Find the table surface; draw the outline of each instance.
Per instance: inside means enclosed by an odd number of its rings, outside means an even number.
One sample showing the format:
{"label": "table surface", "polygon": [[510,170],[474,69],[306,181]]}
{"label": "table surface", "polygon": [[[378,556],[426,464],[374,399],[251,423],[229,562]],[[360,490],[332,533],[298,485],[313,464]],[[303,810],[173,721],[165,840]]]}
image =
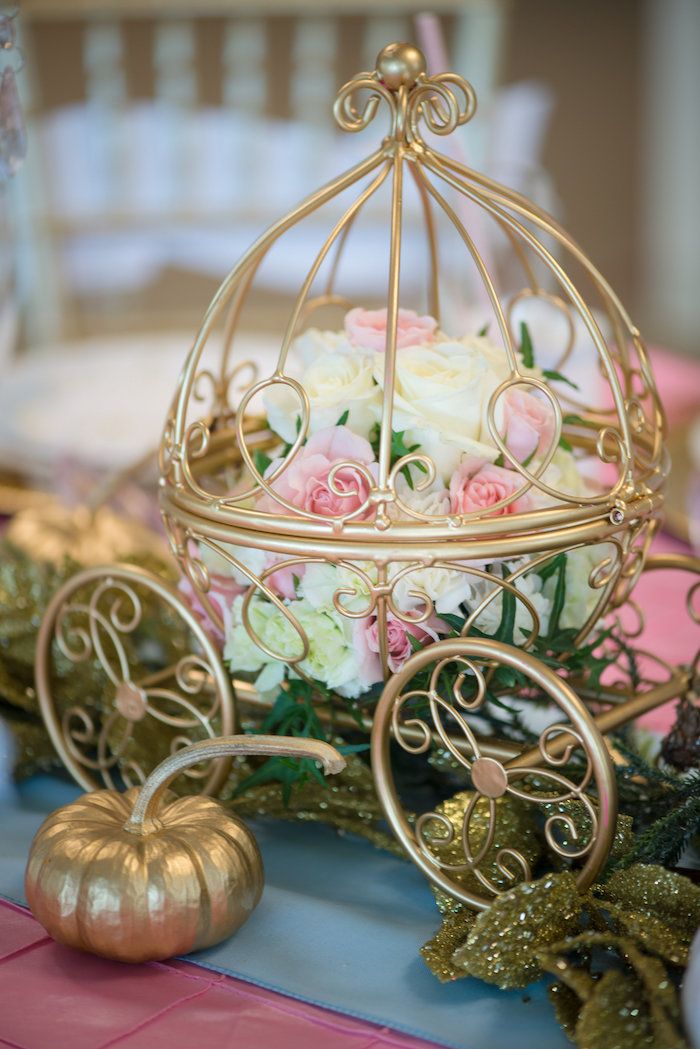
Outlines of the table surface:
{"label": "table surface", "polygon": [[[182,1007],[194,1025],[204,1023],[207,1033],[197,1040],[198,1049],[224,1046],[208,1023],[210,1005],[217,1015],[227,1010],[237,1049],[260,1047],[260,1027],[269,1021],[277,1036],[262,1044],[296,1049],[297,1041],[330,1049],[375,1045],[414,1046],[418,1037],[457,1049],[512,1049],[511,1024],[522,1032],[517,1049],[566,1049],[568,1042],[557,1027],[543,985],[508,994],[473,979],[441,985],[428,970],[417,951],[441,923],[430,889],[416,867],[351,836],[338,836],[330,827],[260,821],[253,824],[265,863],[266,883],[263,901],[246,924],[230,939],[187,960],[200,966],[198,992],[169,965],[128,966],[83,955],[51,943],[32,919],[12,908],[0,907],[0,976],[0,997],[13,1006],[0,1009],[0,1041],[22,1049],[43,1049],[50,1029],[52,1049],[132,1049],[132,1026],[178,1024],[169,1014]],[[30,841],[46,812],[77,795],[77,788],[49,777],[37,777],[0,814],[3,842],[0,858],[0,897],[23,904],[23,872]],[[236,979],[212,986],[210,970]],[[189,1046],[191,1041],[177,1033],[169,1049]],[[28,1006],[38,995],[45,1005],[37,1015]]]}

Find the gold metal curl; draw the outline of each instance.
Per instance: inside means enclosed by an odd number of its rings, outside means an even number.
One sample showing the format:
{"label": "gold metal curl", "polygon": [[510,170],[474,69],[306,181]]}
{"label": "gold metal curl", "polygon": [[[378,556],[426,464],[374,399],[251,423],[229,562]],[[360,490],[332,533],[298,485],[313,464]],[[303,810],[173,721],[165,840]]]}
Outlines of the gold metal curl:
{"label": "gold metal curl", "polygon": [[[333,115],[336,122],[343,131],[354,133],[364,130],[373,120],[381,102],[385,103],[389,111],[391,119],[390,127],[393,132],[397,116],[397,110],[395,96],[381,82],[375,72],[363,72],[355,76],[340,88],[333,106]],[[356,96],[364,91],[369,92],[360,110]]]}
{"label": "gold metal curl", "polygon": [[[35,674],[40,708],[52,742],[71,774],[88,791],[104,784],[113,789],[121,782],[128,783],[138,767],[126,749],[138,735],[141,721],[152,717],[163,723],[173,723],[171,714],[155,708],[151,700],[162,698],[179,706],[190,716],[177,718],[177,727],[196,727],[213,739],[218,727],[228,734],[235,726],[235,711],[230,680],[208,635],[173,586],[138,567],[117,564],[83,570],[66,582],[53,597],[42,620],[36,645]],[[199,652],[182,657],[178,663],[155,673],[138,668],[138,657],[128,655],[121,638],[134,632],[142,622],[143,606],[140,591],[148,593],[183,621]],[[106,677],[114,691],[112,706],[95,696],[96,710],[74,705],[64,709],[54,693],[52,663],[54,642],[63,656],[76,663],[94,659],[97,670]],[[228,773],[228,762],[209,767],[203,789],[209,793],[218,790]],[[208,709],[200,710],[185,696],[204,695],[204,684],[216,694]],[[185,679],[185,667],[197,663],[202,673],[201,685]],[[175,689],[166,689],[161,683],[174,678],[184,696]],[[211,722],[215,715],[220,725]],[[84,622],[76,626],[76,617]]]}
{"label": "gold metal curl", "polygon": [[407,104],[407,122],[412,142],[422,142],[420,131],[420,121],[424,121],[429,131],[436,135],[443,136],[450,134],[458,127],[467,123],[475,114],[477,106],[476,94],[471,84],[455,73],[443,73],[431,77],[421,76],[410,93]]}
{"label": "gold metal curl", "polygon": [[[610,758],[601,736],[596,731],[591,718],[568,684],[530,654],[495,640],[467,638],[440,641],[414,654],[387,684],[375,714],[371,745],[374,780],[388,822],[413,861],[433,883],[456,899],[482,910],[501,889],[479,867],[479,858],[484,856],[483,846],[475,857],[469,842],[469,820],[481,796],[489,802],[489,811],[495,812],[495,798],[507,793],[522,802],[545,806],[569,801],[579,803],[588,822],[587,839],[575,848],[560,843],[554,831],[565,825],[574,841],[581,837],[571,812],[563,822],[557,813],[549,817],[545,833],[548,846],[559,857],[585,861],[576,878],[581,889],[588,887],[606,858],[614,829],[616,808],[615,780]],[[480,895],[462,885],[430,850],[425,833],[435,815],[430,813],[412,827],[403,811],[393,782],[389,744],[392,733],[404,749],[424,754],[430,746],[431,728],[422,717],[413,717],[409,723],[423,735],[419,746],[402,737],[398,711],[413,697],[428,705],[437,735],[458,763],[471,772],[474,794],[465,813],[462,840],[466,868],[473,872],[488,895]],[[482,746],[465,721],[470,710],[459,710],[434,690],[438,680],[454,662],[465,661],[471,667],[506,665],[526,675],[557,704],[567,720],[549,727],[541,735],[537,759],[523,766],[517,757],[503,764],[483,755]],[[499,870],[510,886],[518,876],[529,876],[529,866],[517,850],[502,850]],[[565,775],[575,748],[583,751],[587,763],[577,782]],[[469,744],[468,750],[456,749],[441,720],[446,713]],[[429,690],[411,690],[411,683],[416,675],[432,665]],[[594,807],[586,791],[595,785],[599,808]],[[554,746],[554,740],[563,735],[563,751]],[[532,779],[535,789],[526,789]]]}

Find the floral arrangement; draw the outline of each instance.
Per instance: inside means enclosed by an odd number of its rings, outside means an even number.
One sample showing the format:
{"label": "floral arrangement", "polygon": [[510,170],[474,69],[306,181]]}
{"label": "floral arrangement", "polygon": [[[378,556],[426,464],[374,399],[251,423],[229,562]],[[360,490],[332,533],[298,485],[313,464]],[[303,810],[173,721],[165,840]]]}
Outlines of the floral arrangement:
{"label": "floral arrangement", "polygon": [[[436,319],[401,308],[398,317],[396,367],[392,431],[392,465],[404,460],[396,479],[396,499],[388,511],[397,519],[437,522],[526,512],[557,503],[555,497],[524,483],[516,463],[539,475],[546,486],[572,501],[591,490],[590,475],[564,436],[551,454],[556,427],[553,405],[537,388],[510,386],[496,400],[495,421],[509,458],[500,453],[489,427],[489,403],[509,375],[505,354],[483,333],[454,339],[439,330]],[[383,679],[378,622],[370,593],[378,575],[374,563],[317,561],[274,569],[283,556],[222,543],[231,561],[202,543],[197,553],[212,579],[209,597],[221,611],[225,629],[218,637],[233,673],[248,675],[261,693],[274,693],[286,678],[300,677],[339,698],[353,701],[373,695]],[[306,439],[289,461],[285,460],[302,426],[300,401],[289,385],[269,385],[264,396],[267,424],[278,441],[269,453],[256,452],[255,465],[280,501],[266,491],[249,498],[249,506],[273,514],[298,513],[369,520],[375,511],[368,494],[376,476],[383,389],[387,310],[350,309],[341,331],[307,330],[295,343],[300,383],[307,395],[310,409]],[[421,645],[453,634],[477,608],[470,630],[519,644],[533,633],[541,637],[582,628],[594,609],[598,596],[588,583],[597,558],[593,549],[577,549],[528,569],[528,559],[407,568],[398,561],[388,567],[393,586],[386,626],[387,663],[395,673]],[[574,385],[564,376],[538,368],[528,330],[521,325],[522,376]],[[515,595],[495,581],[516,572]],[[306,635],[309,649],[302,660],[298,625]],[[252,596],[247,594],[252,578],[263,579],[267,593],[254,585]],[[250,478],[240,477],[239,485],[249,489]]]}

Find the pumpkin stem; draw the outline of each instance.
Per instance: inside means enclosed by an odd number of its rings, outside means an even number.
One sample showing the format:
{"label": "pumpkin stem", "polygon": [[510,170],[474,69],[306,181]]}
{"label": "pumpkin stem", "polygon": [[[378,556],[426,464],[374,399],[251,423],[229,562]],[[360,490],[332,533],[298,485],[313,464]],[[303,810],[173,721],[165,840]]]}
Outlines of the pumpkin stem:
{"label": "pumpkin stem", "polygon": [[137,796],[131,815],[124,828],[131,833],[147,835],[159,826],[157,815],[164,794],[173,779],[185,769],[201,762],[236,755],[267,755],[311,759],[320,764],[325,774],[336,774],[345,767],[346,761],[335,748],[323,741],[271,735],[236,735],[197,742],[178,751],[159,764],[149,775]]}

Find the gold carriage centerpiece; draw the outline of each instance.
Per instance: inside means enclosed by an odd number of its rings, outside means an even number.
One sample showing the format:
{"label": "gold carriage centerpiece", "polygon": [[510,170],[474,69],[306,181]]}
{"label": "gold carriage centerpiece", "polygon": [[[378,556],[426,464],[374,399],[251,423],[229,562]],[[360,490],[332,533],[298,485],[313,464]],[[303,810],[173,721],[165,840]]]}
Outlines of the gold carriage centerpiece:
{"label": "gold carriage centerpiece", "polygon": [[[39,693],[52,738],[72,771],[85,787],[142,780],[137,733],[150,731],[172,750],[192,735],[233,732],[235,707],[262,715],[281,696],[309,710],[330,739],[371,736],[371,770],[387,820],[409,856],[433,884],[473,908],[484,908],[503,890],[534,875],[534,864],[574,865],[582,889],[591,883],[609,853],[616,826],[616,781],[605,732],[690,688],[691,669],[664,666],[661,676],[626,678],[622,661],[610,656],[610,674],[599,681],[580,654],[613,648],[609,623],[620,625],[643,567],[693,567],[679,560],[646,558],[661,513],[667,468],[663,414],[642,339],[612,289],[558,223],[529,201],[438,151],[434,144],[471,120],[477,106],[471,85],[452,72],[429,76],[422,53],[409,44],[391,44],[379,54],[375,72],[358,74],[339,91],[333,115],[344,132],[360,132],[385,122],[385,136],[372,154],[308,198],[263,234],[224,280],[205,316],[177,385],[159,451],[162,519],[183,579],[178,590],[136,568],[109,566],[80,573],[58,592],[43,622],[37,659]],[[238,344],[259,275],[286,237],[293,237],[300,285],[269,366],[240,358]],[[365,218],[384,214],[386,261],[373,310],[342,296],[344,264]],[[177,662],[135,671],[132,638],[152,599],[164,603],[160,630],[185,624]],[[56,674],[90,660],[100,662],[107,677],[103,700],[88,712],[56,703]],[[460,811],[440,803],[414,817],[402,793],[426,761],[434,775],[467,789]],[[526,819],[539,820],[549,858],[510,843],[501,815],[507,795]],[[482,237],[490,226],[503,245],[511,288],[503,289]],[[477,289],[484,311],[471,329],[459,304]],[[221,788],[227,769],[194,770],[209,793]],[[428,276],[406,288],[417,242]],[[377,266],[375,239],[364,250],[354,266]],[[562,323],[537,325],[544,314]],[[426,236],[413,236],[417,217]]]}

